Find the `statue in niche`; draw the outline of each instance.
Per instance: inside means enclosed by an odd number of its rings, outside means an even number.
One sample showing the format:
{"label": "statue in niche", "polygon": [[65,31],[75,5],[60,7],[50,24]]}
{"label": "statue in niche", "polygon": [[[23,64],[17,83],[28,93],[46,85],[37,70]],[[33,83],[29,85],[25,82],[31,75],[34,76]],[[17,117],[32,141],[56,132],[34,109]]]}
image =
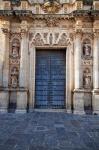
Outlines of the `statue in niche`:
{"label": "statue in niche", "polygon": [[83,56],[86,57],[90,57],[91,55],[91,46],[87,44],[84,44],[83,47]]}
{"label": "statue in niche", "polygon": [[88,68],[87,67],[84,71],[84,74],[89,74],[90,73],[90,69]]}
{"label": "statue in niche", "polygon": [[19,52],[20,48],[19,41],[16,39],[15,39],[12,44],[12,52],[11,53],[12,57],[16,58],[19,57]]}
{"label": "statue in niche", "polygon": [[14,75],[18,74],[18,68],[17,67],[13,67],[11,70],[11,74]]}
{"label": "statue in niche", "polygon": [[14,46],[12,48],[12,55],[14,58],[19,57],[19,48]]}
{"label": "statue in niche", "polygon": [[85,75],[83,79],[84,81],[84,88],[90,88],[91,86],[91,76],[86,75],[86,77]]}
{"label": "statue in niche", "polygon": [[84,70],[83,77],[83,84],[84,88],[88,88],[88,90],[91,86],[91,77],[89,68],[87,68]]}
{"label": "statue in niche", "polygon": [[11,76],[11,87],[16,88],[18,85],[18,81],[17,76]]}

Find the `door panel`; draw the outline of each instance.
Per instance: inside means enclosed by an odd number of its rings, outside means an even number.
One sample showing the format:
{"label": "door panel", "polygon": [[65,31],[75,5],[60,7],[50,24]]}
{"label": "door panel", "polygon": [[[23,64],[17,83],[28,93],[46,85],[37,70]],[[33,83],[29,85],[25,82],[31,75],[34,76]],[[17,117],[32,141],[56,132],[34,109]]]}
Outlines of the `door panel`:
{"label": "door panel", "polygon": [[65,85],[66,81],[65,78],[66,70],[66,66],[65,61],[66,63],[65,57],[65,50],[37,50],[36,57],[36,78],[35,95],[35,100],[36,98],[35,104],[37,108],[64,108],[65,104]]}

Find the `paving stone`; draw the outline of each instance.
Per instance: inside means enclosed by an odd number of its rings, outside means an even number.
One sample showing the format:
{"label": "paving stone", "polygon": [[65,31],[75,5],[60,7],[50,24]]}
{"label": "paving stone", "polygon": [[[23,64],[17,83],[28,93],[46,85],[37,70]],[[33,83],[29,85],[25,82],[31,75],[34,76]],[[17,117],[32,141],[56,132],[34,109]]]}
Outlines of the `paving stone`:
{"label": "paving stone", "polygon": [[76,115],[68,114],[61,112],[32,112],[34,113],[20,114],[0,114],[0,150],[99,150],[99,116],[85,115]]}

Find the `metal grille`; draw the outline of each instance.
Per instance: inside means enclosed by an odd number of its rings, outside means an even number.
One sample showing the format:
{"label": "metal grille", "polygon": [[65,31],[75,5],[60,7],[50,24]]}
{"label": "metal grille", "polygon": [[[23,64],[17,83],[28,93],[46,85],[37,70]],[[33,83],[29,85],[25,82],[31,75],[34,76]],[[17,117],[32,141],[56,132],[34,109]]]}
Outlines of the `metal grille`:
{"label": "metal grille", "polygon": [[36,57],[36,88],[35,95],[36,103],[35,101],[36,108],[64,108],[65,104],[65,74],[66,70],[65,59],[65,50],[37,50]]}

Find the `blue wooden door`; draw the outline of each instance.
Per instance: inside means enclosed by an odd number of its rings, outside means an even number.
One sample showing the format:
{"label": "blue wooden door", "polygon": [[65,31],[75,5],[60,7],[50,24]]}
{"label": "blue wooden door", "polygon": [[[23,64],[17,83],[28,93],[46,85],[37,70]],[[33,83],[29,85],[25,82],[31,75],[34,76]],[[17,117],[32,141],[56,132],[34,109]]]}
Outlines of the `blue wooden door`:
{"label": "blue wooden door", "polygon": [[37,108],[64,108],[65,104],[65,75],[66,71],[65,56],[65,50],[37,50],[36,57],[36,75],[35,98],[35,104]]}

